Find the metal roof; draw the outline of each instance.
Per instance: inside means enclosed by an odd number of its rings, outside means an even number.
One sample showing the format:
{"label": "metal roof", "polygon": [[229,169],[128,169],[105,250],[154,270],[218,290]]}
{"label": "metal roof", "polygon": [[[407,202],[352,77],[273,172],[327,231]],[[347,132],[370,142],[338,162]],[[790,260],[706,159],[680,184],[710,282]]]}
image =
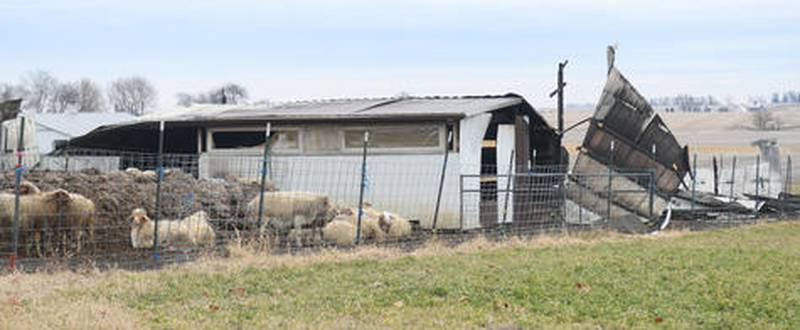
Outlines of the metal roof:
{"label": "metal roof", "polygon": [[236,121],[259,120],[317,120],[340,119],[377,119],[434,117],[443,118],[451,117],[456,118],[467,117],[525,103],[524,98],[511,94],[501,96],[424,97],[353,99],[343,99],[295,102],[269,106],[265,105],[212,105],[204,104],[158,112],[143,116],[121,125],[160,121],[173,122]]}
{"label": "metal roof", "polygon": [[75,137],[83,135],[99,127],[106,125],[114,124],[131,120],[137,117],[124,113],[69,113],[51,114],[47,114],[35,114],[33,117],[37,126],[52,130],[68,137]]}

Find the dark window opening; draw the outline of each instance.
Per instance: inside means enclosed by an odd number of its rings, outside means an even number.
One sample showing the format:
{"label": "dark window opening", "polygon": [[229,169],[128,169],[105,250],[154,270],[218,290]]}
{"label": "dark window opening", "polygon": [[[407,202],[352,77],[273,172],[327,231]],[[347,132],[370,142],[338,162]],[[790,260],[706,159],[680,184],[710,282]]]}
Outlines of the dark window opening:
{"label": "dark window opening", "polygon": [[[220,132],[214,132],[212,135],[215,149],[229,149],[254,148],[263,147],[265,140],[265,135],[263,131],[224,131]],[[273,150],[299,149],[298,136],[298,132],[294,131],[282,131],[280,132],[273,132],[271,136]]]}

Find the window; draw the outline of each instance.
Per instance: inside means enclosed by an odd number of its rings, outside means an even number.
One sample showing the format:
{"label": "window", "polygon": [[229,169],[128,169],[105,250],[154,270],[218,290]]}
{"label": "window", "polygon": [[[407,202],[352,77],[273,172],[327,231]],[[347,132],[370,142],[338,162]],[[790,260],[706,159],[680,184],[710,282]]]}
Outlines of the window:
{"label": "window", "polygon": [[[253,148],[257,149],[262,148],[265,140],[264,131],[217,131],[212,133],[213,143],[215,149],[249,149]],[[273,141],[272,150],[295,150],[299,149],[298,131],[288,130],[282,130],[280,131],[273,131],[271,137]]]}
{"label": "window", "polygon": [[[440,132],[440,127],[433,125],[422,125],[420,126],[390,127],[369,128],[370,134],[369,144],[371,148],[399,149],[408,148],[437,148],[441,145]],[[365,129],[360,127],[359,129],[345,129],[344,140],[345,138],[345,147],[349,149],[363,147],[363,141]]]}

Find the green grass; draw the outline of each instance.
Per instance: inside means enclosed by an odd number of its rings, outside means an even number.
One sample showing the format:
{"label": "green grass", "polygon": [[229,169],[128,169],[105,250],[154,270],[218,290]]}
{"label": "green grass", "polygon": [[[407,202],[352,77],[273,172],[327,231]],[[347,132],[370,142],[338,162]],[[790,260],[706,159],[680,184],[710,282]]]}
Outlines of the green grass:
{"label": "green grass", "polygon": [[515,246],[457,255],[417,257],[407,256],[385,260],[358,260],[291,265],[268,268],[245,266],[231,273],[191,268],[124,274],[86,286],[53,291],[53,303],[89,300],[117,302],[141,321],[140,325],[157,328],[306,327],[318,328],[385,327],[399,328],[548,327],[570,327],[767,328],[800,328],[800,224],[781,223],[655,239],[643,238],[594,243],[545,246]]}

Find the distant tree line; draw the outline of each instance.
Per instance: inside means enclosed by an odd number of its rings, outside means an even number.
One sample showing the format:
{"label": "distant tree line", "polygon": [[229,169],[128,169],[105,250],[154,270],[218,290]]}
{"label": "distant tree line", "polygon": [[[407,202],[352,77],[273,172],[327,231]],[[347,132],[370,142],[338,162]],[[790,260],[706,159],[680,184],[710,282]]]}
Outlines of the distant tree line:
{"label": "distant tree line", "polygon": [[771,99],[771,103],[776,104],[796,104],[800,103],[800,92],[796,91],[786,91],[788,92],[780,93],[776,92],[772,94]]}
{"label": "distant tree line", "polygon": [[204,93],[193,94],[187,93],[177,93],[178,105],[187,107],[193,104],[241,104],[246,102],[249,96],[246,88],[240,85],[233,83],[227,83],[219,87],[214,88]]}
{"label": "distant tree line", "polygon": [[[113,81],[104,89],[97,83],[87,77],[76,81],[62,81],[47,71],[39,70],[25,73],[17,83],[0,83],[0,102],[15,99],[22,99],[22,110],[26,112],[39,113],[105,112],[109,111],[127,113],[138,116],[152,110],[157,106],[158,94],[155,88],[146,78],[138,76],[122,77]],[[177,93],[178,105],[187,106],[194,104],[241,104],[247,102],[249,95],[245,87],[235,83],[227,83],[203,93]],[[265,100],[255,104],[270,104]]]}
{"label": "distant tree line", "polygon": [[141,115],[156,105],[157,93],[155,89],[147,79],[140,77],[122,77],[111,82],[106,93],[96,82],[88,78],[84,78],[76,81],[61,81],[47,71],[38,70],[27,73],[21,77],[19,83],[0,83],[0,101],[15,99],[23,99],[22,108],[25,112],[44,113],[93,112],[113,111]]}
{"label": "distant tree line", "polygon": [[709,111],[713,107],[719,106],[721,104],[717,99],[712,96],[695,96],[684,94],[683,94],[672,97],[659,97],[650,99],[650,105],[672,109],[676,109],[683,112],[698,112]]}

